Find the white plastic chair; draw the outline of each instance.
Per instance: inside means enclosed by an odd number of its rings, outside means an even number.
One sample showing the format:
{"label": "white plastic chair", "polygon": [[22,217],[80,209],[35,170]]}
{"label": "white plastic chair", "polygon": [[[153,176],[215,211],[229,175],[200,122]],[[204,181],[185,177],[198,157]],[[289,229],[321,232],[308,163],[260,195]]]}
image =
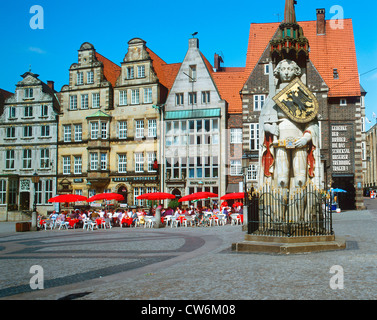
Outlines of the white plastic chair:
{"label": "white plastic chair", "polygon": [[59,226],[58,228],[59,230],[63,228],[67,229],[68,231],[69,223],[66,221],[58,221],[57,224]]}
{"label": "white plastic chair", "polygon": [[170,223],[171,225],[172,217],[171,215],[167,215],[169,216],[165,216],[165,219],[166,225],[167,227]]}
{"label": "white plastic chair", "polygon": [[185,216],[186,220],[185,222],[184,220],[185,223],[186,228],[188,224],[191,226],[195,225],[195,221],[194,216]]}
{"label": "white plastic chair", "polygon": [[144,227],[152,228],[155,223],[155,218],[151,216],[145,216],[144,218],[145,222]]}
{"label": "white plastic chair", "polygon": [[219,220],[218,222],[219,218],[217,216],[213,215],[209,217],[210,224],[209,222],[209,224],[210,226],[215,225],[219,225]]}
{"label": "white plastic chair", "polygon": [[223,226],[227,223],[226,220],[226,215],[224,214],[218,214],[218,225],[223,225]]}
{"label": "white plastic chair", "polygon": [[231,219],[231,225],[236,225],[241,224],[241,220],[242,219],[238,218],[238,214],[232,214],[230,215]]}
{"label": "white plastic chair", "polygon": [[82,220],[83,224],[83,230],[85,229],[89,230],[89,228],[91,220],[87,218],[88,219],[84,219]]}
{"label": "white plastic chair", "polygon": [[102,221],[102,225],[103,225],[105,229],[107,228],[111,229],[112,227],[111,223],[111,219],[107,218]]}
{"label": "white plastic chair", "polygon": [[178,227],[179,220],[172,216],[171,217],[171,229],[173,226]]}

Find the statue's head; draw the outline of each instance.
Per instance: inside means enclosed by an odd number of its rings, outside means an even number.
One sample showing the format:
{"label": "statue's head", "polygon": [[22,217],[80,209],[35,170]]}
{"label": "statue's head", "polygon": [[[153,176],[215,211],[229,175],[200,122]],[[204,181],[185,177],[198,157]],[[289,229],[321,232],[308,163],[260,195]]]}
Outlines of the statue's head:
{"label": "statue's head", "polygon": [[296,76],[300,76],[301,74],[301,69],[297,64],[296,62],[291,60],[286,59],[281,61],[280,61],[274,71],[274,76],[278,78],[279,78],[282,83],[286,83],[292,81]]}

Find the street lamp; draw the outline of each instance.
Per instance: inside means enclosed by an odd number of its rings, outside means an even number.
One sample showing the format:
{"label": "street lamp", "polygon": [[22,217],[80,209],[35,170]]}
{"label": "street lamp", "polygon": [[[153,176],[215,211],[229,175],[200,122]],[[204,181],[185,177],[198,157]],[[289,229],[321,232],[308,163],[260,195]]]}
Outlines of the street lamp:
{"label": "street lamp", "polygon": [[37,231],[37,186],[39,182],[40,178],[38,174],[35,172],[32,177],[32,182],[34,185],[34,200],[32,216],[32,221],[31,230],[36,231]]}

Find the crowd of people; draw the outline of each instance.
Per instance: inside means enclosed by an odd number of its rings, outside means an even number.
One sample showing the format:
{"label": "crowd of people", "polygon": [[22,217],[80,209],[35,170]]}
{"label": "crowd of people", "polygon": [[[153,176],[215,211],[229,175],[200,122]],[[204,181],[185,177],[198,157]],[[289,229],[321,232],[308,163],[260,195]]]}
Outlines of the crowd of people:
{"label": "crowd of people", "polygon": [[[68,227],[79,228],[84,226],[84,222],[88,220],[95,222],[98,228],[107,223],[107,226],[127,227],[144,226],[146,216],[155,216],[157,207],[151,207],[148,209],[133,209],[129,208],[125,209],[120,208],[115,210],[114,209],[106,210],[105,209],[93,210],[76,209],[68,211],[66,210],[59,213],[54,210],[48,217],[38,216],[39,226],[46,229],[48,224],[52,228],[60,226],[65,223]],[[206,214],[210,213],[213,217],[223,213],[228,224],[230,221],[230,215],[237,212],[241,217],[242,213],[242,206],[231,207],[226,204],[219,207],[215,205],[212,207],[195,207],[192,205],[186,208],[178,207],[174,209],[169,207],[167,208],[158,207],[160,210],[161,222],[166,224],[169,216],[176,218],[184,216],[192,216],[196,226],[207,225]]]}

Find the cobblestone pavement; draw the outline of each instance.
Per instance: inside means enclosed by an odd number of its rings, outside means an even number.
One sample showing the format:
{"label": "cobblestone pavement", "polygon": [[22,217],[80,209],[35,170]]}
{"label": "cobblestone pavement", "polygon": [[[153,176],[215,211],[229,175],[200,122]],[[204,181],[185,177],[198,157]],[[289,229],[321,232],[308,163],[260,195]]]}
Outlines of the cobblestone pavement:
{"label": "cobblestone pavement", "polygon": [[[377,200],[365,199],[367,210],[334,213],[333,225],[336,236],[346,237],[348,249],[307,254],[287,255],[234,253],[230,249],[232,243],[242,241],[245,235],[240,226],[188,227],[154,229],[134,228],[115,228],[104,230],[85,231],[81,229],[16,233],[0,222],[0,299],[47,299],[56,300],[75,294],[72,298],[87,300],[100,299],[117,300],[212,299],[216,300],[253,299],[287,299],[324,300],[377,299],[377,241],[376,237],[377,223]],[[33,275],[29,270],[34,264],[43,267],[44,290],[31,290],[30,280]],[[335,290],[330,288],[330,279],[335,275],[329,272],[333,265],[342,266],[344,273],[344,288]]]}

